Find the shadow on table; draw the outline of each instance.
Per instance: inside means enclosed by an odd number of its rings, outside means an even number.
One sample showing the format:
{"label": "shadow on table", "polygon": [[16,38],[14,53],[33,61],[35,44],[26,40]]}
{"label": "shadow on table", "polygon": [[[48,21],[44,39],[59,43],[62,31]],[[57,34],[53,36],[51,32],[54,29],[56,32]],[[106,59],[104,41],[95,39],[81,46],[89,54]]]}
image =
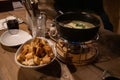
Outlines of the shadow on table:
{"label": "shadow on table", "polygon": [[101,33],[99,41],[98,41],[102,47],[104,47],[111,52],[108,54],[112,53],[111,54],[118,56],[120,56],[120,35],[115,34],[111,33],[112,34],[103,33],[105,34]]}
{"label": "shadow on table", "polygon": [[11,47],[9,46],[5,46],[1,44],[1,47],[5,50],[9,52],[11,52],[15,53],[20,46],[15,46]]}
{"label": "shadow on table", "polygon": [[55,61],[50,64],[44,67],[36,69],[32,69],[24,68],[21,67],[19,70],[18,75],[18,80],[59,80],[59,79],[61,76],[61,67],[59,63],[60,62]]}

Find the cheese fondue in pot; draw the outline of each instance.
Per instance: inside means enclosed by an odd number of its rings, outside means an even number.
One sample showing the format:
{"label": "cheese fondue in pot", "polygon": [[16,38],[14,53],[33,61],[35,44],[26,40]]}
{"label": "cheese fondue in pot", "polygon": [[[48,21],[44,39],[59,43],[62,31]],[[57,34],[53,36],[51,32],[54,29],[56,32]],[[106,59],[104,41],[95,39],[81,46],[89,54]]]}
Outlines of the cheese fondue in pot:
{"label": "cheese fondue in pot", "polygon": [[87,29],[95,27],[95,25],[91,24],[91,23],[77,20],[71,20],[73,21],[71,21],[66,22],[65,20],[64,24],[65,22],[64,27],[79,29]]}

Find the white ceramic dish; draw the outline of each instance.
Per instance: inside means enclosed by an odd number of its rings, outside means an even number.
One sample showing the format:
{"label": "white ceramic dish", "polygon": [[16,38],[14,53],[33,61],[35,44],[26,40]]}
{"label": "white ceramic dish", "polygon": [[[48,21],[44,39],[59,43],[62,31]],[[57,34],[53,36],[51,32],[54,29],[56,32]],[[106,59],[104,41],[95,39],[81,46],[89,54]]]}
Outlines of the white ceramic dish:
{"label": "white ceramic dish", "polygon": [[[0,41],[2,45],[9,46],[18,46],[24,43],[33,37],[28,33],[22,30],[18,29],[18,32],[15,34],[14,35],[10,34],[10,32],[8,30],[3,33],[0,37]],[[15,31],[16,33],[16,29],[14,29],[10,31],[14,33]]]}
{"label": "white ceramic dish", "polygon": [[56,59],[56,55],[57,53],[55,48],[55,44],[53,43],[49,40],[45,38],[41,37],[38,38],[40,38],[47,41],[50,46],[52,49],[54,56],[49,63],[45,63],[41,65],[33,65],[31,66],[25,65],[21,63],[17,60],[17,57],[20,53],[22,49],[23,51],[23,47],[25,44],[29,44],[33,39],[31,39],[29,40],[19,47],[15,55],[15,62],[20,66],[26,68],[30,68],[34,69],[43,67],[50,64],[51,63]]}

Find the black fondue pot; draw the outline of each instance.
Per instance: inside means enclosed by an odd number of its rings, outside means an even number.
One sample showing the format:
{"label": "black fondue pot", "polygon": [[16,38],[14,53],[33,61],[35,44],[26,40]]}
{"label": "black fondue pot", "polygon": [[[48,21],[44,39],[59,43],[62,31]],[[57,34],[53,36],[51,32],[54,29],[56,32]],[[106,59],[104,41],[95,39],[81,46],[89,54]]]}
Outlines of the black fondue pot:
{"label": "black fondue pot", "polygon": [[[67,12],[65,13],[60,15],[55,18],[55,22],[56,24],[57,30],[61,37],[71,42],[83,42],[88,41],[94,38],[96,35],[98,31],[100,26],[100,22],[99,19],[98,19],[94,16],[89,13],[83,12]],[[66,27],[64,26],[64,22],[62,21],[66,21],[68,20],[72,20],[70,21],[74,20],[78,20],[91,23],[96,27],[89,28],[87,29],[79,29]]]}

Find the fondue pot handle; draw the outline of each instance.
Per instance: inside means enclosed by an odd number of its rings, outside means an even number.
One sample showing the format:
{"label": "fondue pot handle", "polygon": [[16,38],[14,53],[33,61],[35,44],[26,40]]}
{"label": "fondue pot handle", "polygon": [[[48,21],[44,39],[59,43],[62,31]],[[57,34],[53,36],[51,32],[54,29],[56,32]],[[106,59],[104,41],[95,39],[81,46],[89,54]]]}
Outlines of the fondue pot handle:
{"label": "fondue pot handle", "polygon": [[50,30],[48,33],[49,37],[55,42],[57,42],[58,33],[56,27],[55,26],[55,22],[53,20],[53,24],[52,22],[51,26],[49,30]]}
{"label": "fondue pot handle", "polygon": [[59,9],[58,14],[65,14],[60,10]]}
{"label": "fondue pot handle", "polygon": [[91,40],[86,42],[83,42],[84,45],[84,43],[88,44],[92,43],[96,41],[100,38],[100,34],[98,32],[94,39]]}

